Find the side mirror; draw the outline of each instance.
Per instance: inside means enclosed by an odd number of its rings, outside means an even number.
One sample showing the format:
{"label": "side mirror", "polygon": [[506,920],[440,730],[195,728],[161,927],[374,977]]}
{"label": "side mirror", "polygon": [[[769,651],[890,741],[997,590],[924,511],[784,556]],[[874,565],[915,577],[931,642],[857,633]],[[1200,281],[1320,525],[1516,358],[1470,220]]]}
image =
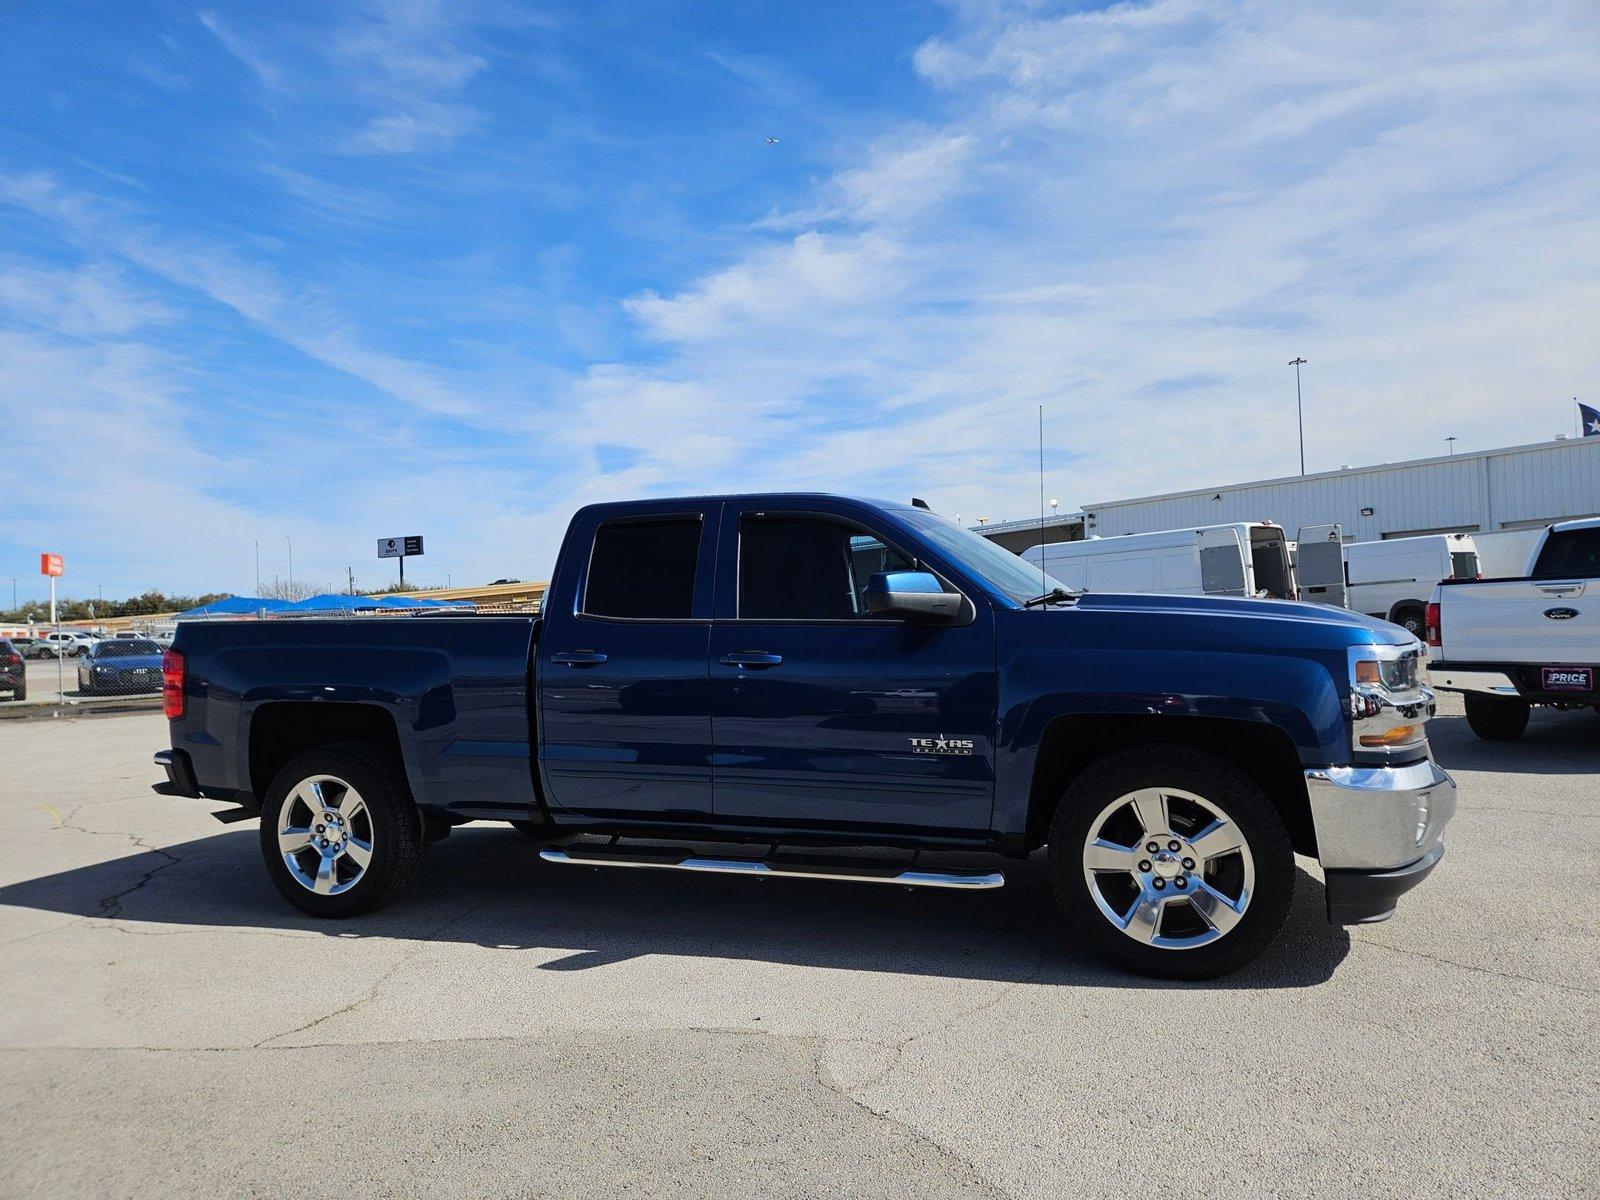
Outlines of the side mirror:
{"label": "side mirror", "polygon": [[866,598],[869,610],[876,615],[902,618],[911,621],[929,623],[943,623],[955,619],[961,610],[962,598],[959,594],[946,592],[936,577],[930,573],[921,571],[877,572],[868,579]]}

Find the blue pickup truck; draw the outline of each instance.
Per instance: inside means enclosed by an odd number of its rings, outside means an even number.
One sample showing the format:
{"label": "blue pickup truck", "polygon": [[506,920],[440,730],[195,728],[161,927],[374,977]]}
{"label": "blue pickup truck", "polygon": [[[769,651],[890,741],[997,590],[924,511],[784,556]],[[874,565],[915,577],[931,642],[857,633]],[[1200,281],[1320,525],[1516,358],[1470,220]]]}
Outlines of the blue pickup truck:
{"label": "blue pickup truck", "polygon": [[1422,646],[1399,626],[1287,601],[1071,593],[1028,563],[923,507],[806,493],[666,499],[587,506],[570,523],[540,617],[458,615],[183,623],[163,668],[172,747],[155,755],[169,777],[157,790],[235,803],[234,816],[258,815],[265,867],[289,902],[318,917],[349,917],[393,900],[419,872],[430,844],[466,821],[505,821],[532,837],[549,863],[697,871],[943,888],[998,888],[1004,864],[1046,848],[1054,894],[1068,922],[1086,942],[1133,970],[1167,978],[1210,978],[1248,963],[1277,935],[1292,902],[1295,852],[1321,859],[1331,922],[1382,921],[1440,859],[1456,786],[1431,759],[1425,729],[1434,701],[1421,681]]}

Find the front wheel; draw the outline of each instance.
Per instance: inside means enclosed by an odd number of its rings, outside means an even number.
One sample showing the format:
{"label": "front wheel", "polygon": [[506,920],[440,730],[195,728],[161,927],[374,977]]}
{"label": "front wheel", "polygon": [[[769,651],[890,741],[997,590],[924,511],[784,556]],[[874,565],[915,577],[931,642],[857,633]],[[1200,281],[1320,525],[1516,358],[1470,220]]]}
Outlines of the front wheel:
{"label": "front wheel", "polygon": [[1529,702],[1517,697],[1502,697],[1472,692],[1465,694],[1465,709],[1468,725],[1480,739],[1495,741],[1517,740],[1527,728],[1531,709]]}
{"label": "front wheel", "polygon": [[1257,957],[1280,931],[1292,902],[1294,879],[1293,851],[1282,818],[1257,785],[1230,764],[1206,752],[1181,747],[1152,745],[1121,750],[1091,765],[1073,782],[1060,802],[1050,831],[1049,858],[1055,896],[1067,920],[1106,956],[1141,974],[1173,979],[1208,979],[1236,970]]}
{"label": "front wheel", "polygon": [[263,800],[260,825],[261,849],[268,871],[280,892],[295,906],[314,916],[340,918],[376,909],[396,898],[414,880],[428,853],[422,825],[403,777],[386,755],[368,745],[353,743],[314,748],[295,757],[280,770]]}

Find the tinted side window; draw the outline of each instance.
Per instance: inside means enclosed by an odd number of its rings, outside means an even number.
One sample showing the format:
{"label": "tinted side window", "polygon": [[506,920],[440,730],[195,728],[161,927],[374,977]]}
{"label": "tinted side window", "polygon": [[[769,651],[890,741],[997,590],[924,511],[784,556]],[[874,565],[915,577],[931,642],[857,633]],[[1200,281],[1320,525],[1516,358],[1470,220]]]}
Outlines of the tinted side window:
{"label": "tinted side window", "polygon": [[742,619],[771,620],[847,620],[870,616],[865,600],[865,587],[871,575],[877,571],[911,569],[907,557],[850,527],[821,520],[747,519],[741,523],[738,616]]}
{"label": "tinted side window", "polygon": [[702,522],[694,518],[647,521],[613,521],[603,524],[596,532],[581,611],[590,615],[643,619],[683,619],[691,617]]}
{"label": "tinted side window", "polygon": [[1600,527],[1553,533],[1547,539],[1533,571],[1533,579],[1582,578],[1600,578]]}

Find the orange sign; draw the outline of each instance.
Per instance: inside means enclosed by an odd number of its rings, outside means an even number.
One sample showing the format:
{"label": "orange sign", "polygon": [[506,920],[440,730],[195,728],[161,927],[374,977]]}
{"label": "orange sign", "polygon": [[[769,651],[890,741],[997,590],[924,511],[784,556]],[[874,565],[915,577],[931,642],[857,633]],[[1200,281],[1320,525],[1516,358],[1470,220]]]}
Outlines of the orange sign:
{"label": "orange sign", "polygon": [[41,553],[40,566],[41,575],[57,577],[63,575],[64,569],[62,556],[55,554]]}

